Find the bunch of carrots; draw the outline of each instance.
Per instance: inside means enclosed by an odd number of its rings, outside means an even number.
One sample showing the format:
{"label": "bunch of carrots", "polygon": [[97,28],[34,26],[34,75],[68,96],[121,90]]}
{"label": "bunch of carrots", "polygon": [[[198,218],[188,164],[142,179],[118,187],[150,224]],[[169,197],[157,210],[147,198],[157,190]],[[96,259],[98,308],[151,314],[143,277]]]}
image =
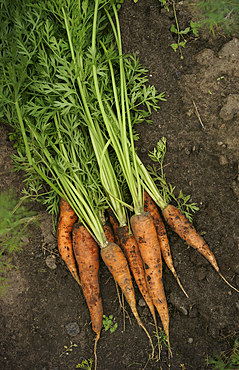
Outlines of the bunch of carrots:
{"label": "bunch of carrots", "polygon": [[141,161],[136,151],[134,125],[143,121],[151,114],[151,109],[158,109],[158,101],[163,100],[163,94],[158,94],[153,86],[146,86],[145,71],[135,58],[123,56],[118,10],[121,1],[101,0],[79,2],[75,0],[53,0],[47,4],[43,1],[24,0],[22,4],[8,5],[16,7],[8,21],[8,8],[3,9],[2,23],[9,33],[3,39],[1,61],[4,71],[0,76],[2,80],[1,109],[19,136],[18,155],[13,156],[17,169],[25,169],[29,186],[28,195],[43,202],[53,214],[57,214],[60,198],[60,213],[57,225],[58,249],[73,277],[82,288],[91,316],[92,328],[96,335],[94,351],[96,369],[97,363],[96,348],[102,328],[103,310],[98,277],[100,256],[120,287],[137,321],[148,337],[153,350],[152,340],[137,311],[132,275],[150,311],[157,331],[157,310],[168,341],[169,356],[171,352],[169,337],[169,316],[162,275],[162,257],[173,274],[182,290],[187,295],[175,271],[164,221],[189,245],[193,247],[209,261],[221,277],[230,285],[221,274],[215,258],[205,241],[196,231],[192,224],[178,208],[170,204],[170,194],[157,187],[151,174]]}

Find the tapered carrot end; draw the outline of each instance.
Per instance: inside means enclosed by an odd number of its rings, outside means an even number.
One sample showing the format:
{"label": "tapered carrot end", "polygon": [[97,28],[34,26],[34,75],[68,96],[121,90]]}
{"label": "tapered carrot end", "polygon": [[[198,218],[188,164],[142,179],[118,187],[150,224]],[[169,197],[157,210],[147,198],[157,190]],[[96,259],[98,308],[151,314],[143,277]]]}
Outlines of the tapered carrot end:
{"label": "tapered carrot end", "polygon": [[73,276],[78,284],[81,286],[81,284],[79,276]]}
{"label": "tapered carrot end", "polygon": [[168,347],[169,345],[168,350],[168,357],[169,359],[173,357],[172,352],[169,341],[168,342]]}
{"label": "tapered carrot end", "polygon": [[100,333],[101,332],[97,333],[97,335],[95,339],[94,350],[95,364],[95,370],[97,369],[97,345],[98,341],[100,338]]}
{"label": "tapered carrot end", "polygon": [[186,296],[188,298],[189,298],[188,294],[187,294],[182,285],[180,280],[177,275],[176,271],[174,272],[173,273],[173,274],[175,278],[176,279],[179,286],[183,292]]}
{"label": "tapered carrot end", "polygon": [[237,289],[229,283],[223,275],[219,272],[218,271],[219,276],[225,281],[227,285],[237,292],[239,293],[239,290]]}
{"label": "tapered carrot end", "polygon": [[68,267],[73,277],[80,286],[81,286],[80,278],[79,277],[75,270],[72,270]]}
{"label": "tapered carrot end", "polygon": [[152,349],[151,359],[152,358],[154,358],[154,347],[151,336],[150,335],[140,319],[138,315],[138,318],[136,317],[138,323],[142,328],[145,332],[149,339]]}

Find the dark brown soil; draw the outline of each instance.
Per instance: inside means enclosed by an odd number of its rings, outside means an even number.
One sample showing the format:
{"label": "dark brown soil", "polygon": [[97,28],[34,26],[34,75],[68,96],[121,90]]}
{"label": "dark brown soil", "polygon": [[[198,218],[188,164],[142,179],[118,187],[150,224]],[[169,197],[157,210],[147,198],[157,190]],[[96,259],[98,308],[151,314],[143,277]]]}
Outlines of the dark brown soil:
{"label": "dark brown soil", "polygon": [[[200,210],[193,216],[193,222],[198,231],[203,234],[216,257],[222,273],[233,285],[239,287],[239,183],[238,173],[239,139],[239,35],[227,36],[218,33],[214,36],[202,30],[198,38],[191,36],[183,52],[184,59],[169,46],[174,40],[170,28],[173,21],[173,13],[162,9],[159,0],[139,0],[137,4],[130,0],[125,0],[120,12],[124,53],[137,54],[142,64],[147,67],[150,81],[160,92],[164,91],[167,101],[160,104],[162,110],[152,114],[153,125],[143,124],[137,127],[140,138],[137,144],[139,154],[145,163],[150,164],[148,151],[152,150],[162,136],[167,137],[167,153],[165,159],[165,170],[168,181],[176,188],[176,195],[181,188],[184,194],[191,194],[192,200],[200,206]],[[0,370],[72,370],[85,359],[93,358],[94,333],[91,328],[89,313],[81,290],[68,271],[59,256],[49,217],[37,203],[31,206],[43,214],[40,227],[32,227],[32,236],[27,238],[23,253],[14,256],[19,270],[10,272],[8,294],[0,300]],[[101,260],[100,280],[105,316],[113,315],[119,325],[114,334],[103,330],[98,346],[98,370],[124,370],[179,369],[194,370],[213,369],[212,365],[206,366],[205,357],[230,349],[239,333],[239,295],[227,286],[205,259],[189,248],[174,232],[167,228],[176,270],[186,291],[190,295],[188,300],[183,294],[169,270],[164,265],[163,276],[170,314],[170,332],[173,357],[169,362],[165,346],[160,361],[148,361],[151,351],[147,336],[137,324],[125,302],[125,307],[128,313],[125,317],[120,306],[114,280]],[[23,186],[23,173],[12,172],[13,164],[10,156],[15,150],[8,138],[9,127],[0,124],[0,171],[1,177],[0,192],[12,186],[20,193]],[[177,5],[179,23],[181,28],[188,26],[192,16],[184,4]],[[148,308],[138,305],[139,314],[152,336],[154,329]],[[73,337],[66,332],[69,323],[77,323],[80,332]],[[57,268],[51,270],[45,263],[47,255],[55,255]],[[135,286],[137,303],[141,298],[138,290]],[[65,350],[75,343],[70,352]]]}

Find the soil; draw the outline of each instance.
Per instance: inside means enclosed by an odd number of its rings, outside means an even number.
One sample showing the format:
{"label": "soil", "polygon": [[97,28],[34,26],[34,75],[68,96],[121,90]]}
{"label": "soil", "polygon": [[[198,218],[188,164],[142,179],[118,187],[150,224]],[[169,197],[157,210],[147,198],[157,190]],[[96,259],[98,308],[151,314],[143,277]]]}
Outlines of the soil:
{"label": "soil", "polygon": [[[148,154],[162,137],[167,138],[167,151],[165,159],[165,171],[167,179],[175,188],[176,195],[181,188],[184,194],[191,194],[191,199],[199,205],[200,209],[193,217],[193,222],[198,231],[203,234],[215,255],[223,275],[239,289],[239,207],[239,179],[238,170],[239,148],[239,34],[228,36],[216,32],[215,37],[206,30],[199,32],[199,37],[187,36],[188,41],[183,51],[183,60],[169,45],[177,40],[169,30],[174,20],[172,10],[168,12],[162,8],[158,0],[139,0],[136,5],[130,0],[125,0],[120,11],[120,18],[124,52],[138,55],[140,61],[148,70],[149,79],[159,92],[165,91],[166,102],[161,102],[159,112],[152,112],[152,124],[144,123],[137,127],[140,139],[137,143],[137,150],[145,164],[151,164]],[[69,273],[59,255],[50,217],[42,206],[33,202],[31,208],[42,214],[40,226],[31,226],[31,235],[25,238],[24,252],[15,255],[14,262],[19,269],[10,271],[6,295],[0,299],[0,349],[0,370],[72,370],[85,359],[93,358],[94,333],[91,328],[89,313],[81,290]],[[176,270],[189,297],[184,296],[170,271],[164,265],[163,278],[170,314],[170,333],[173,358],[169,360],[166,347],[162,348],[161,361],[149,360],[151,351],[147,336],[137,324],[125,302],[126,315],[122,312],[113,278],[101,260],[100,281],[105,316],[113,315],[118,325],[116,332],[103,331],[97,349],[99,370],[122,370],[179,369],[194,370],[213,369],[212,365],[207,366],[205,358],[231,349],[234,341],[239,335],[239,295],[225,283],[207,261],[194,250],[190,248],[171,230],[167,228]],[[11,156],[16,150],[8,138],[9,126],[0,124],[0,171],[1,175],[0,192],[13,186],[19,195],[23,186],[24,173],[14,172]],[[144,306],[139,291],[135,285],[138,312],[153,337],[154,329],[148,308]],[[194,17],[184,3],[176,4],[180,28],[185,29]]]}

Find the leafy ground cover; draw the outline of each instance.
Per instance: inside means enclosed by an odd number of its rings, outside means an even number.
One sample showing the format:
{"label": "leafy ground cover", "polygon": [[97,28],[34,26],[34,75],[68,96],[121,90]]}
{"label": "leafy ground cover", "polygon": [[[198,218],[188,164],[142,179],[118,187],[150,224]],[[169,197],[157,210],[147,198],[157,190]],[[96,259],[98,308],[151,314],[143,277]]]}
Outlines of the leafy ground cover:
{"label": "leafy ground cover", "polygon": [[[141,63],[148,68],[150,81],[159,91],[165,91],[167,101],[160,104],[161,110],[152,114],[153,124],[140,124],[137,128],[140,139],[137,144],[139,154],[144,163],[152,165],[147,151],[152,151],[161,137],[167,137],[167,150],[165,158],[165,171],[169,182],[176,186],[176,191],[183,189],[201,209],[192,217],[194,223],[207,240],[218,260],[219,265],[228,280],[238,286],[238,245],[239,241],[238,226],[238,138],[235,134],[238,129],[238,43],[237,34],[226,36],[216,32],[214,36],[205,31],[199,31],[199,37],[190,36],[183,51],[183,59],[172,49],[171,44],[177,42],[177,35],[170,31],[174,17],[173,9],[166,10],[157,0],[139,1],[135,4],[131,1],[125,1],[120,12],[124,52],[138,55]],[[169,236],[175,263],[182,282],[190,298],[185,298],[168,270],[164,265],[164,282],[170,310],[170,327],[173,358],[168,362],[166,347],[163,346],[161,362],[149,361],[150,350],[148,342],[138,327],[127,306],[128,315],[121,310],[114,281],[102,262],[100,273],[104,308],[106,317],[113,315],[118,325],[114,332],[104,331],[98,345],[98,369],[168,369],[213,369],[213,364],[207,365],[205,359],[233,347],[234,340],[238,335],[238,295],[225,285],[205,260],[190,249],[170,230]],[[57,252],[53,230],[44,222],[40,228],[32,226],[33,233],[25,241],[24,252],[15,257],[19,270],[9,274],[9,289],[1,301],[1,366],[5,369],[72,369],[93,356],[92,343],[93,338],[88,311],[80,289],[68,273]],[[23,174],[11,172],[12,164],[10,156],[15,150],[7,137],[10,127],[1,124],[1,191],[13,185],[18,193],[23,186]],[[184,4],[178,3],[176,7],[180,29],[186,29],[194,17]],[[140,295],[135,286],[139,313],[153,336],[153,329],[148,310],[140,300]],[[46,263],[50,256],[56,263],[51,269]],[[37,204],[32,207],[39,212],[44,210]],[[67,330],[69,323],[77,325],[70,326],[79,330]]]}

